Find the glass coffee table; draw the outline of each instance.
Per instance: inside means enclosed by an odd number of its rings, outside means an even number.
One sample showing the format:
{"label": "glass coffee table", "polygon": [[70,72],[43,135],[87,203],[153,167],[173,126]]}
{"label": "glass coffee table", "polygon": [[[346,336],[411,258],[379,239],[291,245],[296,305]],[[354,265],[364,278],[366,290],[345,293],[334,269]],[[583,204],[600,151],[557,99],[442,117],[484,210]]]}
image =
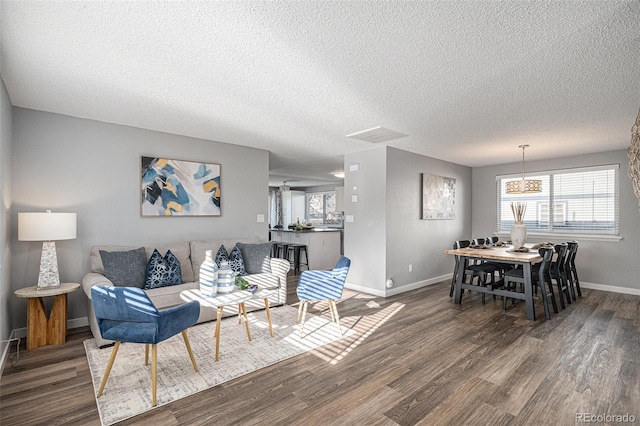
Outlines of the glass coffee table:
{"label": "glass coffee table", "polygon": [[203,295],[199,289],[185,290],[180,292],[180,298],[186,302],[198,301],[202,307],[214,308],[217,309],[217,314],[215,331],[214,335],[216,339],[215,361],[219,361],[220,332],[222,313],[225,306],[229,306],[238,305],[238,324],[244,319],[248,340],[251,341],[251,336],[245,302],[254,299],[263,298],[265,302],[265,306],[270,332],[272,337],[274,336],[268,302],[268,298],[272,290],[265,289],[259,290],[255,293],[234,288],[233,292],[226,294],[219,294],[214,297],[208,297]]}

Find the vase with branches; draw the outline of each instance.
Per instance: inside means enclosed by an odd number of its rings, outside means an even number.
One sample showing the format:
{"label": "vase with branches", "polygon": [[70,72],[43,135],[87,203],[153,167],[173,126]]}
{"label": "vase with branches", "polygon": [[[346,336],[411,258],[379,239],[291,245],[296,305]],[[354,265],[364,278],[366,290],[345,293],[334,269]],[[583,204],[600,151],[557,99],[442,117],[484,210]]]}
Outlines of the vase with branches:
{"label": "vase with branches", "polygon": [[511,241],[513,245],[514,249],[518,249],[524,246],[526,242],[527,236],[527,229],[524,223],[524,217],[526,210],[526,203],[522,202],[511,202],[511,206],[512,212],[514,216],[514,223],[511,228],[510,235],[511,233]]}

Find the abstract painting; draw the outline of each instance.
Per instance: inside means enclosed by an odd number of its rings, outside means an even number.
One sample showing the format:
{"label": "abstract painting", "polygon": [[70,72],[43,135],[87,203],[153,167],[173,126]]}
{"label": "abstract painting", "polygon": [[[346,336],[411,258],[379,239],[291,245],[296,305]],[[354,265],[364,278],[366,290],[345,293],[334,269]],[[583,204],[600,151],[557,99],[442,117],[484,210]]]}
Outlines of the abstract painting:
{"label": "abstract painting", "polygon": [[454,204],[455,206],[455,179],[449,178],[423,173],[422,176],[422,220],[443,219],[455,219]]}
{"label": "abstract painting", "polygon": [[141,216],[145,217],[154,216],[221,216],[221,210],[220,165],[200,162],[187,161],[163,158],[147,157],[141,156]]}

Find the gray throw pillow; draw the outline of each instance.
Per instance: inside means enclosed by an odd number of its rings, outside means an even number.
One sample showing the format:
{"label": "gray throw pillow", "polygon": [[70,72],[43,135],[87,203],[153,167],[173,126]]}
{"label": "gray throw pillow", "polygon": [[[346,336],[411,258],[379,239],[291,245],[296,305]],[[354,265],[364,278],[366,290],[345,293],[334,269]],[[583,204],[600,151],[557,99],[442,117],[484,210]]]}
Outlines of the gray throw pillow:
{"label": "gray throw pillow", "polygon": [[266,243],[252,244],[237,243],[242,255],[246,272],[250,274],[265,273],[271,273],[270,262],[271,242]]}
{"label": "gray throw pillow", "polygon": [[145,283],[147,260],[144,247],[127,251],[115,251],[111,252],[102,250],[99,251],[105,271],[105,275],[115,286],[134,287],[143,288]]}

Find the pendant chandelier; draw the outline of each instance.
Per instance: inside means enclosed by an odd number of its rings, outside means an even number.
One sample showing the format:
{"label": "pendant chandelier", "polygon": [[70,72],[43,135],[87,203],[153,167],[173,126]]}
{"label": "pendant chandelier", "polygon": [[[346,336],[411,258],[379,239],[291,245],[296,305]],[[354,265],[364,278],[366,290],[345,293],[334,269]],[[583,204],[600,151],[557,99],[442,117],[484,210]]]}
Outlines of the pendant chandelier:
{"label": "pendant chandelier", "polygon": [[542,192],[542,181],[534,179],[525,180],[525,167],[524,150],[530,145],[520,145],[519,148],[522,148],[522,178],[519,180],[508,181],[506,184],[506,194],[514,194],[537,193]]}

